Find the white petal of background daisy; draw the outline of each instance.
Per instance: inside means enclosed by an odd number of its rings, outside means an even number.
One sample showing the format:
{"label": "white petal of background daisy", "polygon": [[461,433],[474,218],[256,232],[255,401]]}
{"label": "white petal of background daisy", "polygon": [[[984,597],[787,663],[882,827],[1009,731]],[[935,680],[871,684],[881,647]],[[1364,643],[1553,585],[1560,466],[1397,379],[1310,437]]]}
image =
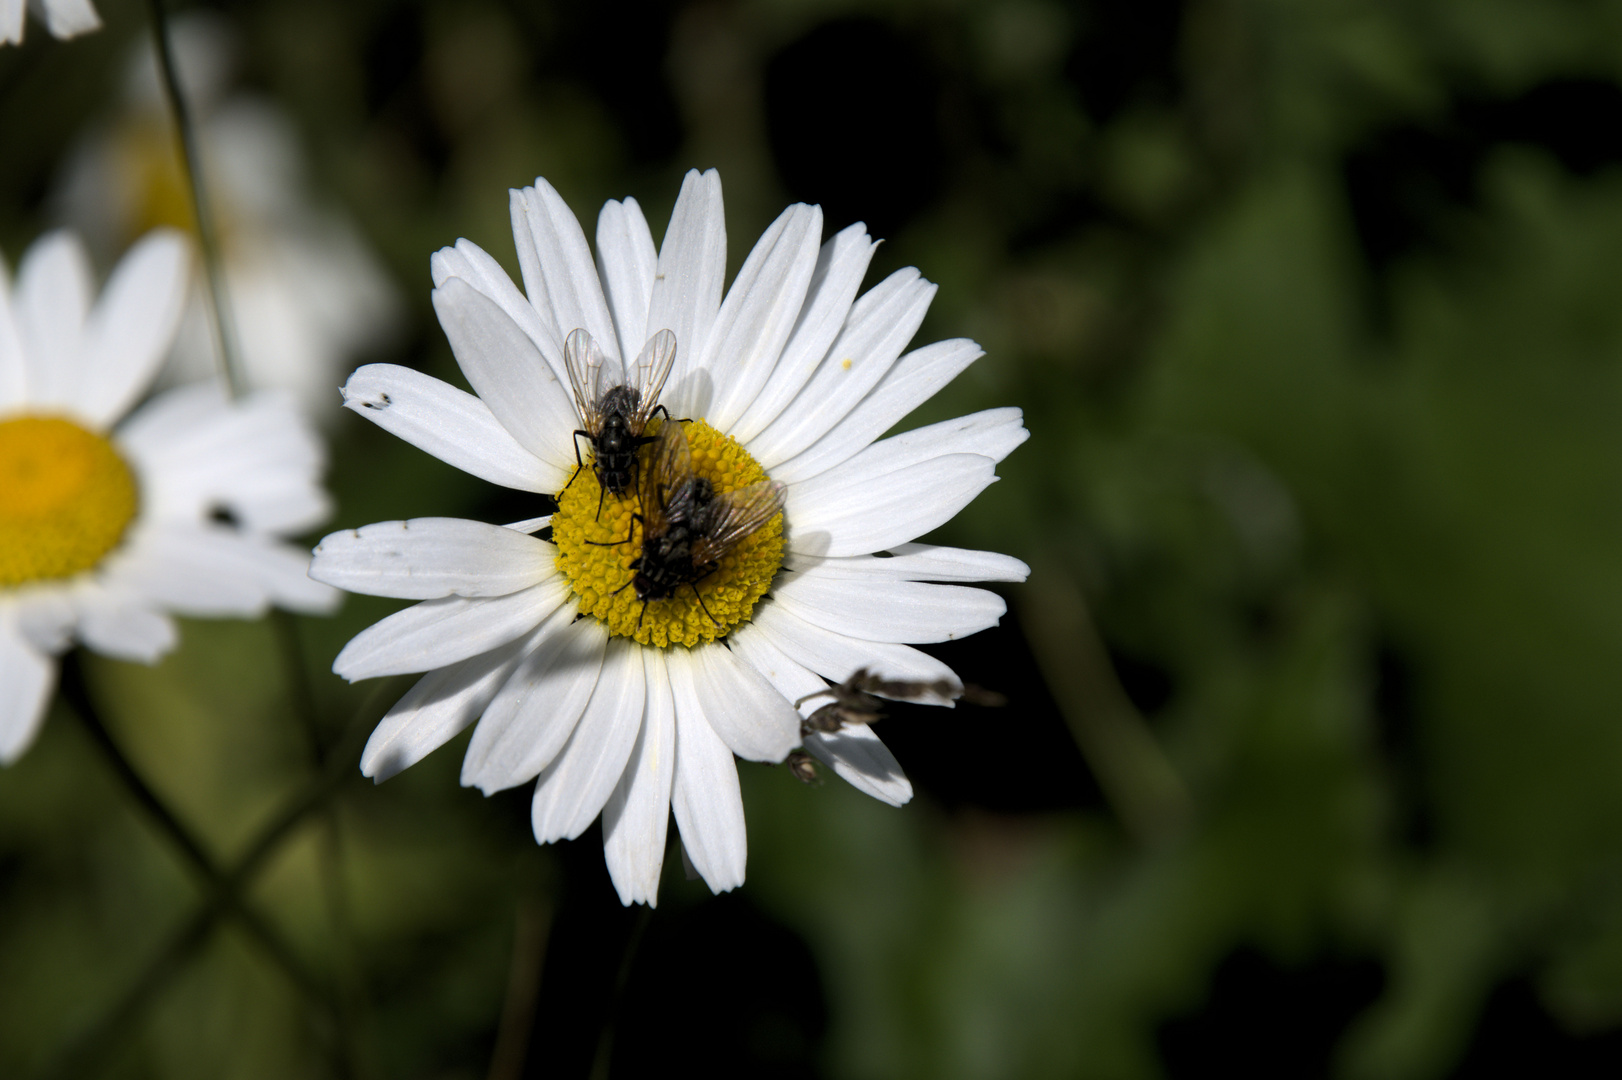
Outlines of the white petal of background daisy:
{"label": "white petal of background daisy", "polygon": [[66,39],[100,28],[101,22],[94,5],[88,0],[0,0],[0,45],[23,42],[25,9],[32,9],[35,17],[44,21],[51,34],[58,39]]}
{"label": "white petal of background daisy", "polygon": [[33,742],[56,678],[53,656],[77,639],[98,653],[150,663],[174,646],[177,631],[168,614],[256,616],[273,603],[304,611],[328,611],[340,594],[307,578],[308,555],[279,538],[308,529],[328,515],[328,501],[317,480],[324,462],[321,445],[286,397],[267,393],[232,403],[214,382],[167,391],[119,422],[147,389],[174,336],[188,282],[188,241],[176,232],[161,229],[142,240],[122,259],[97,299],[86,255],[76,236],[59,232],[42,237],[24,254],[13,286],[0,263],[0,763],[12,762]]}
{"label": "white petal of background daisy", "polygon": [[[792,205],[762,235],[723,298],[726,239],[718,175],[688,173],[660,247],[634,199],[608,202],[599,217],[595,257],[574,215],[544,179],[510,197],[523,291],[479,248],[465,239],[433,256],[434,305],[473,395],[403,367],[363,366],[343,389],[347,407],[466,472],[521,491],[561,494],[556,515],[503,527],[442,518],[392,522],[330,535],[316,549],[311,576],[352,591],[420,600],[356,636],[334,667],[346,678],[428,672],[383,720],[363,753],[362,771],[380,781],[417,761],[478,719],[463,765],[463,782],[491,792],[537,779],[532,821],[538,841],[578,836],[601,813],[607,865],[622,901],[655,903],[671,810],[690,862],[716,892],[743,882],[747,841],[734,757],[778,762],[802,742],[801,720],[823,702],[794,703],[865,667],[890,679],[959,685],[949,668],[911,645],[957,638],[997,624],[1005,605],[996,594],[957,583],[1024,580],[1027,567],[1008,556],[911,543],[953,516],[995,479],[995,465],[1027,437],[1018,408],[995,409],[874,441],[982,354],[974,342],[954,339],[906,352],[935,291],[914,269],[901,270],[858,297],[875,244],[857,224],[823,242],[820,208]],[[774,515],[714,558],[661,563],[653,540],[669,489],[657,474],[666,444],[686,443],[700,491],[720,505],[753,491]],[[641,453],[642,494],[610,485],[607,457],[593,466],[591,448],[610,445],[585,383],[638,388],[645,442],[670,423],[685,434]],[[898,806],[912,796],[899,764],[869,728],[805,734],[804,747],[861,790]],[[660,399],[672,420],[650,415],[670,331],[676,354]],[[677,586],[660,589],[660,566]]]}
{"label": "white petal of background daisy", "polygon": [[[307,178],[301,140],[289,116],[272,102],[229,92],[234,53],[233,36],[224,20],[196,11],[172,20],[171,35],[176,66],[192,107],[220,237],[225,275],[244,375],[249,387],[291,391],[308,414],[324,421],[336,419],[338,398],[331,391],[355,364],[388,344],[401,307],[395,287],[349,217],[316,197]],[[191,204],[150,41],[143,41],[132,56],[126,94],[116,114],[89,130],[76,149],[59,185],[57,203],[66,220],[85,234],[97,250],[116,250],[153,226],[191,229]],[[218,371],[207,299],[199,279],[188,298],[173,354],[159,379],[164,385],[193,381]]]}

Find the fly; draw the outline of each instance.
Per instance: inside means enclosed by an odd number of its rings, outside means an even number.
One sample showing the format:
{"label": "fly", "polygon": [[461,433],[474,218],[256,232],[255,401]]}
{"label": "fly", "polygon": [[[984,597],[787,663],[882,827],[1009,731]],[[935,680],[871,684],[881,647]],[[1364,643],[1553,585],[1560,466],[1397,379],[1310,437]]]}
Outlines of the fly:
{"label": "fly", "polygon": [[669,415],[657,400],[671,371],[678,346],[673,332],[664,329],[649,339],[635,365],[634,380],[602,388],[605,357],[597,343],[584,328],[571,331],[565,343],[565,363],[584,428],[573,431],[578,466],[570,485],[584,466],[578,440],[584,436],[594,451],[592,466],[600,486],[598,513],[600,518],[603,496],[610,493],[620,496],[636,487],[637,451],[655,438],[644,433],[654,414]]}
{"label": "fly", "polygon": [[695,584],[714,572],[725,555],[782,511],[786,486],[765,479],[731,492],[716,492],[711,481],[694,473],[688,441],[682,423],[668,420],[661,429],[640,486],[643,533],[641,554],[628,567],[636,572],[630,584],[645,607],[648,602],[671,597],[683,585],[692,586],[701,608],[705,607]]}

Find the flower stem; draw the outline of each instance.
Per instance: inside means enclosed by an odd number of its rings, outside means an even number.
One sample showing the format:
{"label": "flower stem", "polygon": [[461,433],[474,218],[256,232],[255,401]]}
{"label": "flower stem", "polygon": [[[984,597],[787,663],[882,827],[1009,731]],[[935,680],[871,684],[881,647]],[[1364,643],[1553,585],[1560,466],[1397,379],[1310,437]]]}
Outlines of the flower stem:
{"label": "flower stem", "polygon": [[1097,779],[1105,797],[1128,832],[1139,842],[1152,843],[1175,833],[1192,817],[1193,806],[1186,787],[1144,720],[1123,689],[1088,612],[1087,602],[1059,558],[1052,555],[1033,564],[1032,578],[1042,586],[1025,590],[1019,610],[1034,654],[1078,746]]}
{"label": "flower stem", "polygon": [[508,985],[486,1080],[519,1080],[523,1075],[531,1035],[553,913],[551,904],[537,895],[522,897],[518,904],[513,948]]}
{"label": "flower stem", "polygon": [[209,908],[233,916],[306,998],[326,1002],[332,995],[306,967],[288,942],[267,920],[246,903],[241,894],[243,880],[222,872],[197,837],[140,775],[104,724],[91,701],[77,652],[63,659],[62,694],[129,793],[191,863],[209,897]]}
{"label": "flower stem", "polygon": [[237,336],[226,284],[223,261],[210,198],[204,178],[195,127],[175,66],[164,0],[149,0],[160,80],[176,126],[179,148],[187,178],[198,239],[202,254],[209,297],[210,321],[223,377],[232,397],[240,399],[246,392],[246,382],[237,345]]}
{"label": "flower stem", "polygon": [[[333,938],[331,950],[335,980],[334,1004],[338,1011],[346,1076],[364,1074],[360,1043],[357,1036],[366,1007],[363,981],[357,954],[344,873],[345,858],[338,806],[330,799],[319,808],[321,885]],[[274,609],[269,617],[277,640],[292,708],[305,732],[311,768],[316,776],[324,774],[331,756],[324,734],[305,655],[299,618],[284,609]]]}
{"label": "flower stem", "polygon": [[639,947],[652,920],[654,909],[647,905],[642,905],[624,950],[610,1001],[608,1013],[600,1033],[598,1044],[589,1080],[608,1080],[615,1033],[624,1002],[624,997]]}
{"label": "flower stem", "polygon": [[220,872],[201,845],[133,767],[105,727],[89,699],[77,653],[65,657],[62,669],[62,695],[134,796],[209,880],[204,902],[147,965],[140,976],[108,1010],[78,1033],[40,1075],[51,1079],[87,1076],[91,1066],[142,1013],[209,939],[216,924],[227,915],[238,918],[273,957],[284,969],[306,999],[328,1005],[316,1019],[323,1030],[317,1032],[331,1049],[336,1043],[338,1067],[348,1071],[347,1049],[340,1041],[328,992],[296,962],[294,955],[243,902],[242,894],[268,860],[311,814],[321,807],[349,772],[341,764],[355,756],[374,722],[378,703],[397,681],[381,679],[361,705],[317,776],[292,798],[229,869]]}

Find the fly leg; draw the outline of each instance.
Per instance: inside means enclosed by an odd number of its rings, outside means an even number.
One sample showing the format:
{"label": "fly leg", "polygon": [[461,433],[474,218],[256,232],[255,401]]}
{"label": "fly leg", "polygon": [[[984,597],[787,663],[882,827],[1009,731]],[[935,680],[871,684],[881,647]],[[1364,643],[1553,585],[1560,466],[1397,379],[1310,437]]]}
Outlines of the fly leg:
{"label": "fly leg", "polygon": [[[578,441],[579,437],[584,436],[595,445],[590,432],[582,429],[576,429],[572,434],[572,441],[577,459],[577,468],[571,476],[564,489],[559,492],[559,498],[570,487],[584,466],[583,460],[580,450]],[[601,502],[600,498],[599,511],[600,515]]]}

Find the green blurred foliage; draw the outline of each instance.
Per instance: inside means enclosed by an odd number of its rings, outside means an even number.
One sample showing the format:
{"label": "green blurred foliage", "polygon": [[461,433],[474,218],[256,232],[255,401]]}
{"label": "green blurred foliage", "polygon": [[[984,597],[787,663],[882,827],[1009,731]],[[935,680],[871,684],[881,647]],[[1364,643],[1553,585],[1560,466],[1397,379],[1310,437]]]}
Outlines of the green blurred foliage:
{"label": "green blurred foliage", "polygon": [[[636,195],[659,232],[685,167],[718,165],[726,185],[732,263],[797,189],[766,88],[774,59],[832,25],[888,35],[928,77],[939,167],[898,212],[874,273],[913,263],[942,288],[920,339],[973,335],[989,354],[907,424],[1009,403],[1024,406],[1033,438],[940,540],[1013,552],[1038,570],[1011,606],[1108,798],[1034,814],[929,790],[903,811],[759,766],[741,767],[752,843],[746,901],[808,944],[828,1010],[828,1031],[785,1076],[1142,1078],[1188,1074],[1167,1034],[1219,1008],[1219,974],[1234,955],[1258,954],[1283,977],[1327,964],[1372,964],[1384,977],[1350,1007],[1327,1001],[1321,1047],[1263,1013],[1231,1028],[1258,1073],[1404,1078],[1446,1077],[1466,1061],[1497,987],[1527,979],[1538,1007],[1574,1038],[1622,1026],[1622,304],[1622,160],[1607,122],[1556,112],[1551,136],[1512,119],[1540,86],[1622,81],[1622,4],[1523,0],[1074,2],[741,0],[646,8],[625,33],[579,4],[265,0],[223,5],[242,36],[244,82],[275,97],[297,119],[318,185],[355,215],[409,296],[413,321],[395,358],[456,379],[427,302],[426,256],[465,235],[514,269],[504,190],[545,174],[587,221],[604,198]],[[525,952],[524,915],[553,925],[536,1024],[574,993],[559,934],[605,933],[583,1061],[591,1062],[629,923],[564,917],[604,891],[600,859],[534,849],[521,794],[486,800],[456,785],[460,741],[376,789],[346,766],[329,808],[302,820],[248,894],[333,999],[314,1003],[234,920],[147,998],[102,1059],[104,1076],[482,1076]],[[128,991],[204,896],[196,873],[126,794],[64,705],[0,790],[0,1075],[47,1066]],[[344,753],[405,685],[343,687],[326,669],[339,646],[390,606],[353,597],[336,619],[298,622],[295,658],[314,688],[314,727],[300,728],[277,624],[186,624],[182,648],[152,670],[87,659],[88,687],[131,761],[227,866],[315,775],[320,754]],[[40,34],[0,54],[0,239],[10,257],[51,220],[50,181],[83,124],[106,109],[145,6],[105,0],[106,31],[64,46]],[[428,513],[523,518],[498,494],[347,416],[333,437],[338,527]],[[655,929],[712,904],[673,851]],[[861,154],[828,144],[847,189],[887,199]],[[1017,742],[1037,720],[1011,709],[955,733]],[[905,93],[856,64],[803,91],[837,101],[840,81]],[[976,746],[966,737],[940,751],[975,790]],[[1143,695],[1125,665],[1151,668],[1167,692]],[[1152,740],[1109,743],[1109,716]],[[1512,118],[1488,132],[1481,102]],[[1165,810],[1138,829],[1132,805]]]}

